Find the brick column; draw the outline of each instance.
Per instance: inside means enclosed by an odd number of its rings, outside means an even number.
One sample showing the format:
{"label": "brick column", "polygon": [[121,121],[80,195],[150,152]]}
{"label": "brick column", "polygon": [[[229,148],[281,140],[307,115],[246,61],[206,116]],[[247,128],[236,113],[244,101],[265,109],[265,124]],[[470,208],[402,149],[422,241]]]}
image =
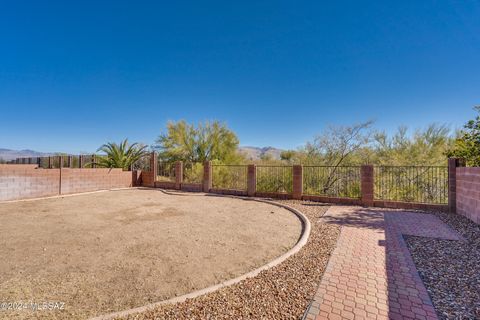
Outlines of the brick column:
{"label": "brick column", "polygon": [[158,172],[158,166],[157,155],[154,151],[151,153],[150,160],[150,172],[152,176],[153,186],[152,184],[153,188],[155,186],[155,182],[157,178]]}
{"label": "brick column", "polygon": [[247,195],[253,197],[255,196],[256,192],[256,165],[252,164],[250,165],[248,165],[247,172]]}
{"label": "brick column", "polygon": [[181,161],[177,161],[175,164],[175,189],[179,190],[181,189],[181,185],[183,182],[183,162]]}
{"label": "brick column", "polygon": [[449,158],[448,161],[448,200],[449,212],[454,213],[456,213],[456,168],[459,167],[464,167],[465,165],[465,160],[460,158]]}
{"label": "brick column", "polygon": [[293,179],[293,189],[292,195],[293,199],[301,200],[302,199],[303,191],[303,166],[301,165],[293,165],[292,169]]}
{"label": "brick column", "polygon": [[209,161],[205,161],[204,163],[204,167],[203,186],[203,192],[209,192],[212,187],[212,171],[211,162]]}
{"label": "brick column", "polygon": [[361,201],[363,205],[368,206],[373,206],[374,202],[374,169],[372,165],[361,165]]}

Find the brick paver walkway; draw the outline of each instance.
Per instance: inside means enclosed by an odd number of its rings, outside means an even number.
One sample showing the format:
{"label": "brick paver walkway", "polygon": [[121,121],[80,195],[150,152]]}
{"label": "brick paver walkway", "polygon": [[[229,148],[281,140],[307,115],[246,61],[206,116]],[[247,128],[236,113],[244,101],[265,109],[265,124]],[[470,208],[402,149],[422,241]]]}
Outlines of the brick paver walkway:
{"label": "brick paver walkway", "polygon": [[332,255],[317,292],[306,314],[306,319],[438,319],[429,296],[419,276],[404,240],[402,234],[439,238],[451,240],[463,240],[460,236],[435,216],[423,213],[351,207],[332,206],[323,217],[324,222],[338,224],[343,227],[336,247]]}

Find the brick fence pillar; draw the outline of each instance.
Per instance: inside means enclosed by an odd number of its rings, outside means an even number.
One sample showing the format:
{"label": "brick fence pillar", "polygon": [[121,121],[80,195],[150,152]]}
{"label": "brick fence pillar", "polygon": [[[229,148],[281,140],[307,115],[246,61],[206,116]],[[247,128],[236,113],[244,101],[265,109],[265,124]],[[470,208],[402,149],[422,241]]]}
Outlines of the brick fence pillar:
{"label": "brick fence pillar", "polygon": [[155,182],[157,179],[158,171],[158,167],[157,154],[153,151],[150,156],[150,173],[152,176],[152,184],[153,188],[155,186]]}
{"label": "brick fence pillar", "polygon": [[177,161],[175,164],[175,189],[179,190],[181,189],[181,185],[183,182],[183,162],[181,161]]}
{"label": "brick fence pillar", "polygon": [[253,197],[255,196],[256,192],[256,165],[252,164],[247,166],[247,195]]}
{"label": "brick fence pillar", "polygon": [[448,202],[449,212],[454,213],[456,213],[456,168],[459,167],[464,167],[465,165],[465,160],[460,158],[449,158],[448,161]]}
{"label": "brick fence pillar", "polygon": [[205,161],[204,164],[203,186],[203,192],[209,192],[212,187],[212,169],[211,162],[209,161]]}
{"label": "brick fence pillar", "polygon": [[368,206],[373,206],[374,202],[374,167],[371,165],[361,165],[361,201],[363,205]]}
{"label": "brick fence pillar", "polygon": [[293,190],[292,195],[293,199],[297,199],[298,200],[302,199],[303,191],[303,166],[301,165],[293,165],[292,169],[293,181]]}

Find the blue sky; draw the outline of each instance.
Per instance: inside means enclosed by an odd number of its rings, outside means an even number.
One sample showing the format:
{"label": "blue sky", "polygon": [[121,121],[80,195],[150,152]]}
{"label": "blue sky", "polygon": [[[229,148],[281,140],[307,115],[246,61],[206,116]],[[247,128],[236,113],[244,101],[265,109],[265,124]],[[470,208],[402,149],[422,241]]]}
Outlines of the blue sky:
{"label": "blue sky", "polygon": [[448,123],[455,129],[474,116],[473,106],[480,104],[480,1],[260,1],[13,1],[0,3],[0,148],[72,152],[93,151],[105,141],[118,141],[125,138],[151,144],[169,121],[183,119],[192,122],[214,119],[225,121],[238,135],[242,145],[271,146],[294,149],[318,133],[328,124],[347,124],[375,118],[377,129],[392,131],[401,124],[416,128],[432,122]]}

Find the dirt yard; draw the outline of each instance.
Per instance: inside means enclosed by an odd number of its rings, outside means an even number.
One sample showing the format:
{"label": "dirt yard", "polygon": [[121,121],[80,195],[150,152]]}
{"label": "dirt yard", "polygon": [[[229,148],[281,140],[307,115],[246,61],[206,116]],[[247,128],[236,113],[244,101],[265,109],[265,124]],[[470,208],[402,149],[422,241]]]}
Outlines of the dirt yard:
{"label": "dirt yard", "polygon": [[[292,212],[269,204],[222,197],[191,195],[167,195],[158,190],[120,190],[60,198],[0,204],[0,318],[83,318],[140,306],[187,293],[238,276],[264,264],[285,252],[297,242],[301,232],[301,222]],[[33,301],[42,310],[31,311]],[[13,307],[22,308],[16,311],[6,310]]]}

